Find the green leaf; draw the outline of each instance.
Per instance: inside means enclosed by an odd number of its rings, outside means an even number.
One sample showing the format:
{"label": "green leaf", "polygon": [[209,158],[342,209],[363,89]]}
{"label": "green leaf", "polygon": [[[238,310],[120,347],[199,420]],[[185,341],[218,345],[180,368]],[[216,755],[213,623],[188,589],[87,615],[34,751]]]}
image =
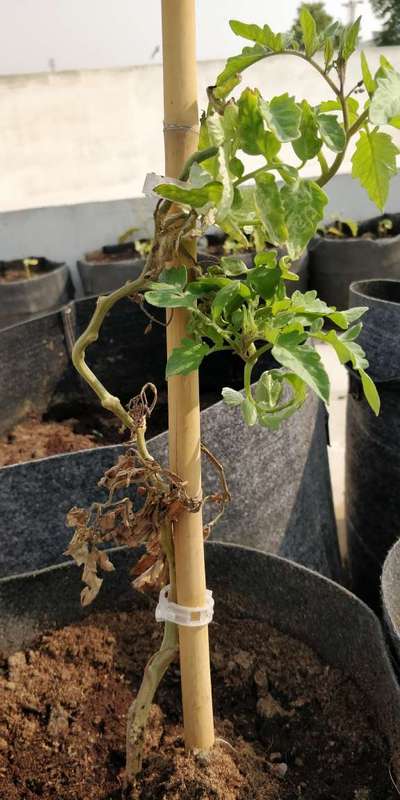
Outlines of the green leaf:
{"label": "green leaf", "polygon": [[245,422],[250,428],[255,425],[257,421],[257,410],[255,404],[249,399],[247,398],[242,402],[241,407],[242,415]]}
{"label": "green leaf", "polygon": [[284,181],[289,185],[293,184],[297,182],[299,178],[299,173],[297,169],[288,164],[284,164],[281,162],[277,162],[274,166]]}
{"label": "green leaf", "polygon": [[221,182],[223,189],[221,197],[218,203],[216,221],[218,222],[226,216],[227,216],[232,206],[234,198],[234,189],[228,165],[229,161],[228,145],[227,144],[218,148],[217,157],[218,172],[217,176]]}
{"label": "green leaf", "polygon": [[325,40],[324,47],[324,55],[325,67],[329,66],[332,60],[334,53],[334,42],[333,38],[328,38]]}
{"label": "green leaf", "polygon": [[247,279],[247,283],[253,288],[256,293],[265,299],[270,299],[274,294],[282,278],[281,271],[279,267],[258,266],[248,271]]}
{"label": "green leaf", "polygon": [[300,12],[300,23],[302,31],[305,50],[307,56],[311,58],[318,48],[319,46],[319,38],[317,35],[317,30],[315,21],[309,10],[304,5]]}
{"label": "green leaf", "polygon": [[351,323],[355,321],[361,317],[368,309],[368,307],[354,307],[348,310],[340,311],[336,311],[333,313],[329,314],[329,319],[343,329],[347,329]]}
{"label": "green leaf", "polygon": [[366,190],[371,200],[383,211],[388,194],[390,180],[397,172],[396,162],[397,148],[388,134],[373,130],[375,131],[369,132],[361,131],[352,160],[352,178],[358,178],[361,184]]}
{"label": "green leaf", "polygon": [[198,369],[202,361],[211,349],[205,342],[197,343],[189,339],[183,339],[180,347],[174,349],[168,359],[166,370],[166,378],[179,374],[186,375],[193,371]]}
{"label": "green leaf", "polygon": [[269,26],[265,24],[262,29],[259,25],[243,23],[236,20],[230,20],[229,24],[233,32],[237,35],[255,42],[264,46],[275,52],[281,51],[284,47],[284,40],[282,34],[274,34]]}
{"label": "green leaf", "polygon": [[276,136],[272,131],[264,131],[264,136],[262,144],[262,153],[265,157],[268,162],[272,162],[275,158],[279,152],[281,148],[281,143]]}
{"label": "green leaf", "polygon": [[340,152],[345,148],[346,142],[346,137],[343,128],[339,123],[336,115],[326,114],[321,113],[317,117],[317,121],[322,138],[327,147],[335,152]]}
{"label": "green leaf", "polygon": [[276,407],[282,394],[283,386],[283,374],[275,370],[271,370],[262,373],[256,385],[254,394],[257,404],[264,403],[263,410],[271,410]]}
{"label": "green leaf", "polygon": [[324,215],[324,209],[328,200],[327,195],[315,182],[308,180],[299,180],[296,184],[283,186],[281,190],[281,196],[284,209],[288,234],[288,253],[291,258],[299,257],[307,244],[315,233]]}
{"label": "green leaf", "polygon": [[224,401],[227,405],[234,406],[242,405],[244,400],[243,395],[239,392],[235,390],[225,386],[222,390],[222,396]]}
{"label": "green leaf", "polygon": [[[305,382],[295,374],[286,372],[281,375],[282,383],[286,383],[290,387],[291,397],[290,401],[281,405],[266,411],[258,406],[258,420],[261,426],[275,430],[279,428],[280,424],[294,414],[303,404],[307,395],[307,387]],[[274,373],[279,374],[275,369]]]}
{"label": "green leaf", "polygon": [[281,364],[289,369],[309,385],[318,396],[327,403],[329,402],[330,385],[328,376],[323,365],[319,355],[313,347],[303,342],[306,334],[293,331],[292,332],[280,334],[272,350],[273,357]]}
{"label": "green leaf", "polygon": [[373,95],[369,109],[369,118],[372,124],[377,125],[390,124],[392,119],[400,116],[400,74],[391,69],[384,77],[377,78],[377,88]]}
{"label": "green leaf", "polygon": [[342,32],[340,50],[340,55],[344,61],[347,61],[355,50],[357,46],[359,36],[361,20],[361,15],[354,23],[345,27]]}
{"label": "green leaf", "polygon": [[275,267],[277,264],[277,254],[276,250],[268,250],[257,253],[254,258],[254,265],[257,267],[262,266]]}
{"label": "green leaf", "polygon": [[292,146],[295,153],[301,161],[306,161],[315,157],[321,148],[322,142],[318,135],[318,126],[315,113],[307,101],[304,100],[301,105],[302,112],[300,126],[300,136],[292,142]]}
{"label": "green leaf", "polygon": [[327,305],[326,302],[318,298],[316,290],[310,290],[302,294],[299,290],[294,292],[291,298],[291,309],[295,313],[317,314],[319,316],[326,316],[331,314],[335,309]]}
{"label": "green leaf", "polygon": [[238,281],[230,281],[229,284],[220,289],[217,293],[212,303],[211,310],[213,320],[218,321],[225,310],[225,316],[229,315],[235,308],[240,306],[246,298],[250,298],[250,290],[245,284]]}
{"label": "green leaf", "polygon": [[161,308],[176,308],[183,307],[192,309],[196,300],[190,292],[183,292],[177,287],[167,284],[156,283],[151,285],[157,287],[145,293],[145,299],[150,305]]}
{"label": "green leaf", "polygon": [[225,68],[217,77],[217,87],[227,83],[232,78],[236,76],[247,68],[265,57],[271,51],[267,48],[259,44],[255,44],[254,47],[245,47],[239,55],[228,58]]}
{"label": "green leaf", "polygon": [[230,280],[221,276],[206,276],[198,278],[187,286],[187,291],[197,297],[207,294],[214,291],[219,291],[219,289],[231,284]]}
{"label": "green leaf", "polygon": [[224,100],[236,87],[240,82],[241,79],[240,76],[235,74],[228,78],[225,82],[218,85],[213,88],[213,93],[214,97],[218,100]]}
{"label": "green leaf", "polygon": [[[358,117],[357,112],[358,112],[359,104],[357,100],[353,97],[347,97],[346,102],[350,124],[352,124],[356,121]],[[320,113],[328,112],[336,110],[342,111],[342,108],[340,102],[336,100],[330,100],[321,102],[318,107]]]}
{"label": "green leaf", "polygon": [[348,329],[345,333],[346,334],[342,334],[341,339],[345,341],[351,341],[358,338],[363,326],[362,323],[357,323],[357,324],[349,328]]}
{"label": "green leaf", "polygon": [[260,108],[260,96],[258,91],[254,91],[250,89],[245,89],[242,93],[239,99],[238,104],[239,113],[238,118],[238,129],[240,146],[244,152],[252,155],[256,155],[262,153],[264,141],[264,123]]}
{"label": "green leaf", "polygon": [[221,258],[220,263],[222,268],[224,272],[227,276],[238,276],[247,273],[248,269],[244,261],[240,257],[234,256],[227,256]]}
{"label": "green leaf", "polygon": [[190,206],[194,208],[200,208],[210,203],[217,205],[222,197],[223,187],[221,183],[217,181],[211,181],[203,186],[195,188],[185,188],[172,184],[160,184],[154,188],[154,192],[164,198],[173,202]]}
{"label": "green leaf", "polygon": [[340,361],[344,364],[350,362],[355,370],[359,372],[365,396],[370,406],[376,415],[380,412],[380,401],[378,392],[372,380],[364,370],[369,366],[364,352],[360,345],[354,340],[361,330],[361,324],[358,324],[344,333],[338,336],[337,331],[321,332],[314,334],[315,337],[330,344],[335,350]]}
{"label": "green leaf", "polygon": [[243,176],[244,170],[244,165],[242,161],[238,158],[237,157],[233,157],[230,161],[229,163],[229,167],[230,171],[234,176],[239,178]]}
{"label": "green leaf", "polygon": [[237,20],[230,20],[229,24],[233,32],[237,35],[250,40],[258,43],[264,45],[266,44],[265,40],[265,36],[262,28],[255,24],[249,24],[241,22]]}
{"label": "green leaf", "polygon": [[287,231],[280,192],[273,175],[269,173],[256,175],[256,181],[255,202],[262,223],[267,233],[269,241],[273,244],[279,244],[285,241],[287,237]]}
{"label": "green leaf", "polygon": [[374,411],[375,415],[378,415],[380,411],[380,399],[379,394],[375,385],[373,381],[369,375],[361,368],[359,371],[360,376],[365,397],[371,408]]}
{"label": "green leaf", "polygon": [[392,63],[388,60],[384,54],[380,54],[380,68],[386,71],[389,71],[394,70]]}
{"label": "green leaf", "polygon": [[159,282],[172,285],[181,289],[183,289],[187,282],[187,270],[185,266],[179,267],[173,267],[166,269],[161,272],[159,278]]}
{"label": "green leaf", "polygon": [[283,94],[275,97],[268,103],[264,101],[259,102],[262,114],[267,123],[268,127],[274,132],[280,142],[287,142],[297,139],[300,133],[301,107],[297,105],[293,96],[289,96],[287,92]]}
{"label": "green leaf", "polygon": [[371,74],[367,60],[363,50],[361,53],[361,66],[362,74],[364,85],[367,91],[370,96],[375,92],[376,87],[376,83]]}

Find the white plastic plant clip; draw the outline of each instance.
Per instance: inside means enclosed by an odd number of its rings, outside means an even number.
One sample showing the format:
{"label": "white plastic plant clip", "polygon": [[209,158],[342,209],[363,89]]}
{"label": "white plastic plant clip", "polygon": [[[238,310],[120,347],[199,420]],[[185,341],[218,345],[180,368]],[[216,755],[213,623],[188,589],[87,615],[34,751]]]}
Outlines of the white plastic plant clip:
{"label": "white plastic plant clip", "polygon": [[190,627],[198,627],[209,624],[213,620],[214,602],[211,590],[206,590],[206,605],[202,607],[185,607],[173,602],[169,601],[168,596],[170,585],[166,585],[160,592],[159,601],[155,612],[156,622],[168,621],[180,625]]}
{"label": "white plastic plant clip", "polygon": [[159,200],[160,196],[153,191],[156,186],[160,184],[170,184],[184,188],[188,189],[188,183],[172,178],[159,175],[153,172],[154,173],[147,173],[144,183],[142,191],[146,196],[153,196]]}

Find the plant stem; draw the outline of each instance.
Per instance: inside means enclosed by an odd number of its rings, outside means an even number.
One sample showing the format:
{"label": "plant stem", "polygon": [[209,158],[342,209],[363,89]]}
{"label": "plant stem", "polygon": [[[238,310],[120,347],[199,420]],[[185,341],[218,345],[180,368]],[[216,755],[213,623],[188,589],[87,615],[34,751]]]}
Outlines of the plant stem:
{"label": "plant stem", "polygon": [[77,370],[90,386],[99,398],[102,406],[116,415],[127,428],[132,428],[132,420],[128,413],[123,407],[119,399],[115,396],[111,395],[86,363],[85,358],[87,347],[98,339],[100,329],[106,315],[117,301],[146,288],[148,282],[145,277],[147,268],[147,263],[141,274],[136,280],[128,282],[122,287],[106,296],[100,296],[97,301],[96,309],[86,329],[75,343],[72,354],[72,361]]}
{"label": "plant stem", "polygon": [[[150,659],[145,668],[141,685],[135,699],[128,710],[126,736],[126,770],[127,782],[132,785],[142,768],[143,750],[145,734],[149,713],[157,689],[167,670],[178,651],[178,629],[174,623],[166,622],[164,628],[164,634],[160,648]],[[160,536],[162,547],[167,557],[169,567],[170,593],[170,599],[174,600],[176,596],[176,583],[171,523],[162,528]]]}
{"label": "plant stem", "polygon": [[187,160],[182,171],[179,176],[179,180],[187,180],[188,178],[191,166],[195,163],[201,163],[206,160],[215,156],[218,152],[218,147],[214,146],[215,147],[210,147],[200,151],[193,153]]}
{"label": "plant stem", "polygon": [[234,186],[236,187],[241,184],[262,172],[274,169],[277,169],[276,165],[268,165],[266,164],[246,174],[239,178],[234,182]]}
{"label": "plant stem", "polygon": [[244,372],[244,387],[246,396],[249,400],[253,400],[251,389],[251,375],[253,367],[255,362],[247,361],[245,365]]}
{"label": "plant stem", "polygon": [[369,111],[367,108],[366,110],[364,110],[360,116],[356,121],[350,128],[348,132],[348,138],[350,139],[362,126],[368,119]]}

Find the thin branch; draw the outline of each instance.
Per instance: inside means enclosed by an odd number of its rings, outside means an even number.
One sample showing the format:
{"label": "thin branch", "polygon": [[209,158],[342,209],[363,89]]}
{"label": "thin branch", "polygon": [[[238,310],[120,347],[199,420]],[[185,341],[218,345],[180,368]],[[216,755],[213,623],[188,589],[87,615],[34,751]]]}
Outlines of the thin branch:
{"label": "thin branch", "polygon": [[[141,772],[142,765],[144,741],[149,712],[156,692],[160,683],[178,651],[178,633],[177,624],[170,622],[165,622],[163,639],[160,648],[150,659],[146,665],[141,685],[135,699],[128,710],[126,736],[126,775],[128,784],[133,785],[137,775]],[[167,558],[169,567],[169,581],[171,586],[170,599],[175,599],[176,589],[174,554],[172,539],[172,524],[165,524],[161,532],[161,544]]]}
{"label": "thin branch", "polygon": [[111,394],[96,376],[87,364],[85,358],[87,347],[98,339],[100,329],[106,315],[119,300],[146,288],[147,283],[146,276],[147,267],[145,266],[140,276],[135,280],[129,282],[117,290],[106,296],[100,296],[97,301],[96,309],[86,329],[76,342],[72,354],[72,360],[75,367],[97,395],[103,407],[116,415],[127,428],[132,429],[132,422],[131,418],[117,397]]}

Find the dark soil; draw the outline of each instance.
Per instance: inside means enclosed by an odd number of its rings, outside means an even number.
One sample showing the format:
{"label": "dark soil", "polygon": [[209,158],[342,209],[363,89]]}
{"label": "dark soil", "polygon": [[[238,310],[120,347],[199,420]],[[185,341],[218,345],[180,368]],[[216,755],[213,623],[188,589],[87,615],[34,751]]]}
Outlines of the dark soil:
{"label": "dark soil", "polygon": [[[208,758],[185,757],[183,744],[178,663],[171,667],[158,693],[146,741],[143,771],[134,793],[135,800],[331,800],[395,800],[398,796],[389,774],[390,756],[386,745],[376,730],[368,703],[349,678],[323,663],[305,646],[271,628],[267,623],[249,618],[238,603],[224,609],[219,602],[216,622],[210,627],[217,745]],[[34,648],[3,660],[0,675],[0,797],[5,800],[122,800],[126,711],[139,685],[144,664],[159,643],[160,632],[151,610],[142,609],[135,613],[95,614],[83,623],[43,635]]]}
{"label": "dark soil", "polygon": [[[7,434],[0,437],[0,467],[60,454],[110,445],[121,444],[128,439],[128,431],[122,431],[119,421],[111,414],[98,406],[78,404],[72,406],[59,405],[52,408],[42,417],[32,414],[19,423]],[[168,420],[167,393],[159,391],[157,404],[147,424],[147,437],[151,438],[168,429]],[[220,400],[219,392],[202,392],[200,404],[203,409]]]}
{"label": "dark soil", "polygon": [[105,445],[121,443],[125,438],[119,431],[118,421],[109,415],[95,414],[85,414],[80,418],[70,417],[61,421],[48,420],[32,415],[21,422],[7,435],[0,438],[0,467],[69,452],[73,452]]}
{"label": "dark soil", "polygon": [[33,280],[38,277],[51,271],[56,267],[61,266],[42,257],[38,258],[34,257],[38,263],[29,267],[30,276],[28,279],[28,274],[22,259],[18,259],[9,261],[0,261],[0,284],[20,281],[29,279]]}

